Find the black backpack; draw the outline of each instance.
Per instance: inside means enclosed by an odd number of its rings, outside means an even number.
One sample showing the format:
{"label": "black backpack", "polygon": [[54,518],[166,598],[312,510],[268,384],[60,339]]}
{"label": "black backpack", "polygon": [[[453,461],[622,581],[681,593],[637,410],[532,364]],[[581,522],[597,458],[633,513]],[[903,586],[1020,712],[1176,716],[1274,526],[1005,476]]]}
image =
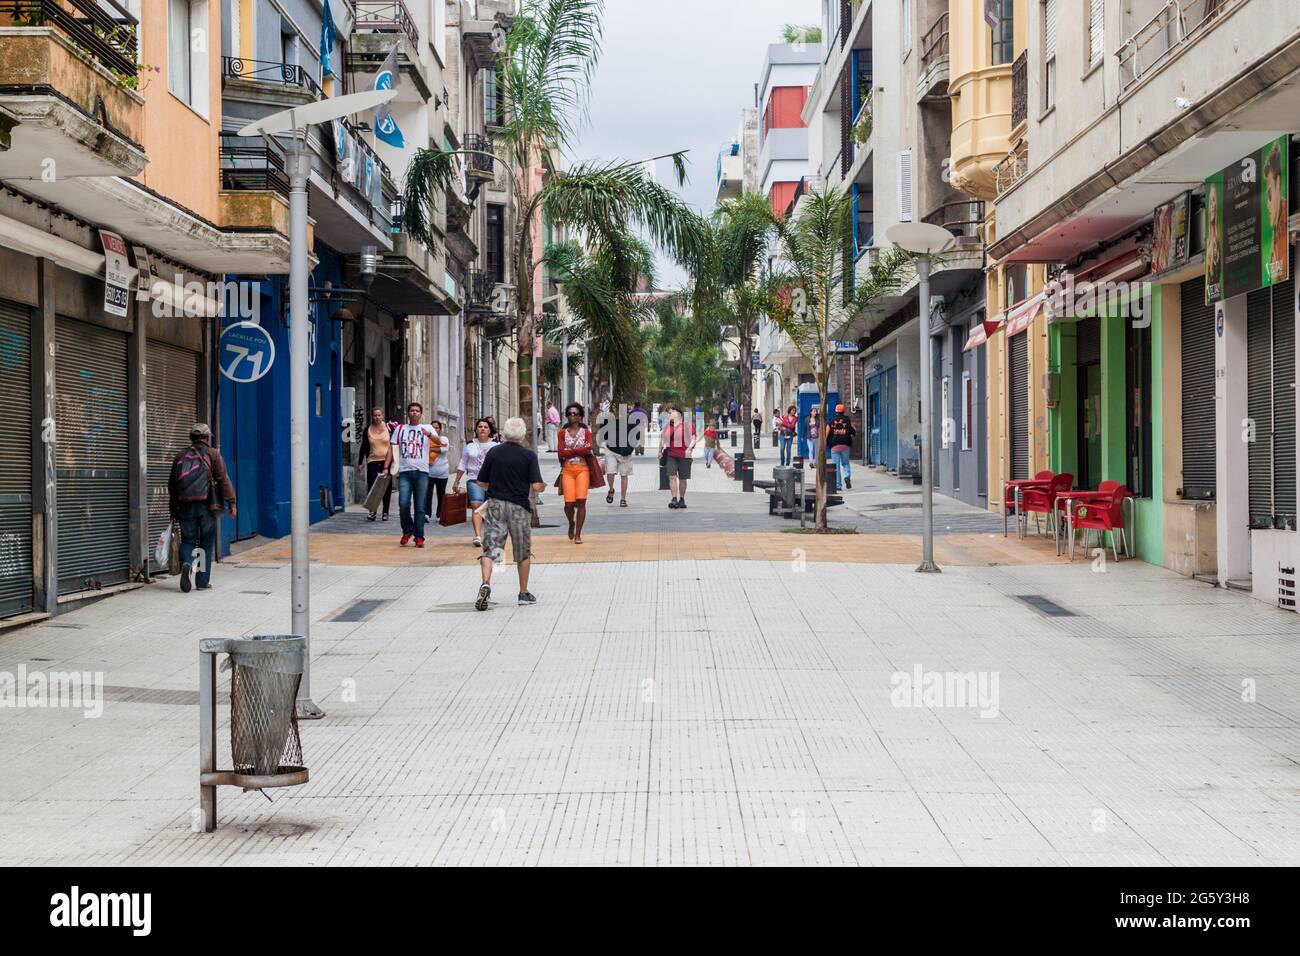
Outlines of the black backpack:
{"label": "black backpack", "polygon": [[208,501],[212,488],[211,465],[209,459],[196,446],[191,445],[176,460],[173,467],[173,474],[178,500],[183,502]]}

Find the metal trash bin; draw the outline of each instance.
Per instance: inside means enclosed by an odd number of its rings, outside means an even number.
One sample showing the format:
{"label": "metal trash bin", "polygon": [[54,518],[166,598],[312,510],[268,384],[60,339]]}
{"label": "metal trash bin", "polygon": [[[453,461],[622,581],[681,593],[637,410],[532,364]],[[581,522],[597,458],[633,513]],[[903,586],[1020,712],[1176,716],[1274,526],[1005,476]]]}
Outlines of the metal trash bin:
{"label": "metal trash bin", "polygon": [[[255,635],[236,638],[200,640],[200,800],[205,832],[215,830],[216,812],[215,788],[222,785],[237,786],[247,790],[299,785],[307,782],[295,707],[305,664],[305,638],[281,635]],[[229,656],[224,668],[231,671],[230,700],[230,741],[232,770],[216,769],[216,656],[223,653]]]}
{"label": "metal trash bin", "polygon": [[781,513],[786,517],[794,517],[796,508],[797,488],[797,478],[798,472],[796,468],[787,466],[778,466],[773,469],[773,479],[775,483],[774,493],[780,502]]}

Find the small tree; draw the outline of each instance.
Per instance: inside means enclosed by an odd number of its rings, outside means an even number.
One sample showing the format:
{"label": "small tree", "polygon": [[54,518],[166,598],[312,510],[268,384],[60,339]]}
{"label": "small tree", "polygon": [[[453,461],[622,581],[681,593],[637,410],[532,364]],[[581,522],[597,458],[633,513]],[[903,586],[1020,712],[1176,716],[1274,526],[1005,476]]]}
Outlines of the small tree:
{"label": "small tree", "polygon": [[852,200],[847,192],[834,187],[807,194],[793,223],[778,222],[782,250],[788,269],[789,296],[771,316],[797,349],[810,363],[818,390],[820,425],[816,448],[816,499],[815,526],[818,531],[827,530],[825,471],[828,414],[827,398],[836,342],[861,315],[880,311],[882,298],[900,291],[912,274],[912,255],[892,246],[870,261],[868,269],[857,272],[852,231]]}

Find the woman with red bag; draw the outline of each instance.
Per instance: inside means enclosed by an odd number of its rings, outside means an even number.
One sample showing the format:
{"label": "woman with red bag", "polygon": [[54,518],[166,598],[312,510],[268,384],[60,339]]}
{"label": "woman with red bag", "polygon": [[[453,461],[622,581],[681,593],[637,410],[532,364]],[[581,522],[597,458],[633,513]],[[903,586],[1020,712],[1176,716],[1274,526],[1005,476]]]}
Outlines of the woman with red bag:
{"label": "woman with red bag", "polygon": [[560,432],[558,454],[561,463],[560,486],[565,502],[565,514],[569,524],[568,534],[575,544],[582,544],[581,534],[586,514],[585,508],[590,484],[588,459],[594,452],[593,434],[583,421],[584,409],[580,404],[572,403],[565,408],[566,425]]}

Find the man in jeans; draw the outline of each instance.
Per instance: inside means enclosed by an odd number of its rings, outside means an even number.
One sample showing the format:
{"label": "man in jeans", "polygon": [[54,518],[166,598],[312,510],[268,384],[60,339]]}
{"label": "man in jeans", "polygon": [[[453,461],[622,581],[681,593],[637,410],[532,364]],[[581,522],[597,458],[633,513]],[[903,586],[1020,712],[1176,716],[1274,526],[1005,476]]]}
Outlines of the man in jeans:
{"label": "man in jeans", "polygon": [[837,404],[835,408],[836,415],[829,424],[827,434],[827,445],[830,450],[831,457],[836,466],[839,480],[844,488],[851,489],[851,466],[850,462],[852,441],[857,432],[851,420],[845,413],[845,405]]}
{"label": "man in jeans", "polygon": [[546,486],[542,479],[537,454],[522,445],[527,433],[527,426],[522,418],[512,417],[505,422],[501,433],[504,441],[487,451],[476,481],[486,492],[484,529],[482,537],[483,552],[480,558],[482,582],[475,603],[476,610],[483,611],[488,608],[491,592],[490,584],[494,565],[503,558],[506,536],[510,537],[519,580],[518,605],[525,606],[536,604],[536,598],[528,590],[531,549],[531,492],[543,492]]}
{"label": "man in jeans", "polygon": [[169,512],[173,521],[179,524],[181,533],[181,566],[180,589],[187,594],[191,589],[191,573],[198,590],[209,590],[211,569],[215,556],[215,538],[216,516],[223,512],[228,503],[231,518],[237,517],[236,495],[224,462],[218,450],[210,446],[211,434],[208,424],[196,423],[189,432],[190,445],[175,456],[169,478]]}
{"label": "man in jeans", "polygon": [[416,548],[423,548],[425,543],[426,500],[428,496],[430,443],[438,435],[432,427],[421,423],[423,405],[412,401],[407,407],[407,422],[394,429],[392,439],[398,471],[400,516],[402,533],[399,545],[406,546],[414,535]]}

